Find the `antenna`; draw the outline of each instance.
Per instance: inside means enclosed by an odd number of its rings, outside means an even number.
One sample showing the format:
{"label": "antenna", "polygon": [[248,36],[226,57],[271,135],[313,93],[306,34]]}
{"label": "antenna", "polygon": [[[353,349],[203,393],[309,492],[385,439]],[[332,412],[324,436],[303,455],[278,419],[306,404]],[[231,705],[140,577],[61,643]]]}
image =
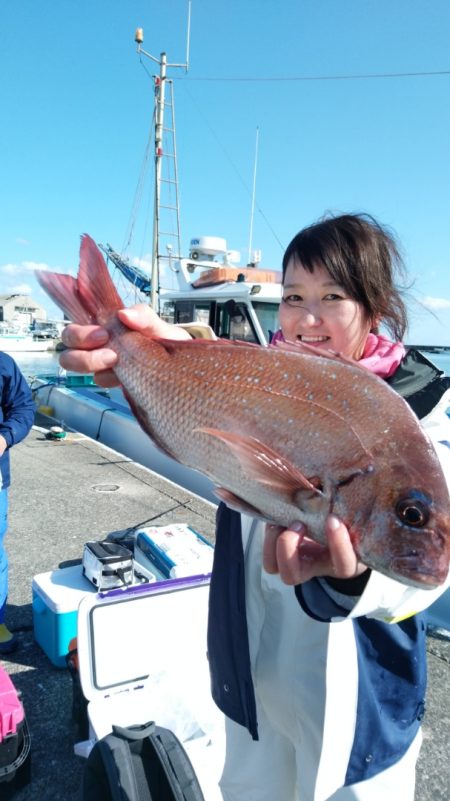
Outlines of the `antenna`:
{"label": "antenna", "polygon": [[167,76],[167,68],[183,68],[187,72],[188,66],[190,34],[191,0],[188,1],[187,39],[186,48],[186,60],[184,64],[168,62],[166,53],[162,52],[159,59],[143,49],[144,35],[143,28],[136,28],[135,39],[138,54],[143,55],[159,65],[159,76],[155,78],[155,179],[154,206],[152,256],[151,287],[151,306],[155,311],[159,311],[159,298],[158,294],[159,284],[159,251],[160,217],[161,179],[163,151],[162,145],[164,126],[165,93]]}
{"label": "antenna", "polygon": [[185,70],[187,74],[189,66],[190,44],[190,32],[191,14],[192,0],[188,0],[188,12],[187,29],[186,52],[186,61]]}
{"label": "antenna", "polygon": [[253,227],[254,212],[255,204],[256,184],[257,162],[258,154],[259,132],[259,128],[257,125],[256,132],[255,154],[254,165],[253,179],[252,198],[251,208],[250,223],[249,242],[248,251],[248,264],[251,264],[253,260],[252,257],[252,249]]}

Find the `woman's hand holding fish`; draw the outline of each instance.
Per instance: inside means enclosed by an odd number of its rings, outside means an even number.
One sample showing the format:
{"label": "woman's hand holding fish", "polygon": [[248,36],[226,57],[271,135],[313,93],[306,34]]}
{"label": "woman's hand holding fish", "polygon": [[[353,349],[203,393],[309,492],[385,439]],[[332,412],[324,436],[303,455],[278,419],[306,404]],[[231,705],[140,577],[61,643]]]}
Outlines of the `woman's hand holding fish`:
{"label": "woman's hand holding fish", "polygon": [[263,552],[263,562],[265,570],[269,573],[279,573],[283,582],[289,585],[301,584],[317,576],[331,576],[342,579],[353,578],[367,570],[366,566],[359,562],[352,545],[348,530],[344,524],[331,514],[326,521],[327,546],[316,543],[307,536],[307,528],[300,522],[288,530],[276,525],[267,524]]}
{"label": "woman's hand holding fish", "polygon": [[[114,366],[117,360],[117,353],[108,347],[109,336],[107,330],[97,325],[87,325],[69,324],[62,333],[62,341],[69,350],[62,353],[60,359],[61,366],[68,370],[84,373],[94,373],[97,384],[104,387],[118,386],[119,382],[114,372]],[[190,335],[183,329],[165,322],[148,306],[143,303],[132,307],[119,310],[117,315],[121,322],[129,328],[149,337],[156,337],[183,340],[190,339]]]}

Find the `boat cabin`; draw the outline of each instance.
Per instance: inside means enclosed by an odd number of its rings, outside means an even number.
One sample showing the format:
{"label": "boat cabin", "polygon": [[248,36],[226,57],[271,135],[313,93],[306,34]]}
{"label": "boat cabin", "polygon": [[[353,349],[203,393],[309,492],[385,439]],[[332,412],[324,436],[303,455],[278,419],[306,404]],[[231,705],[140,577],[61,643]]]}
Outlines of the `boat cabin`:
{"label": "boat cabin", "polygon": [[160,314],[167,321],[176,323],[201,322],[209,325],[220,338],[245,341],[265,345],[269,343],[273,334],[278,328],[278,310],[281,298],[281,272],[256,268],[257,262],[243,267],[234,262],[240,258],[240,253],[226,250],[226,241],[211,237],[202,237],[191,241],[190,257],[174,261],[162,258],[160,262]]}

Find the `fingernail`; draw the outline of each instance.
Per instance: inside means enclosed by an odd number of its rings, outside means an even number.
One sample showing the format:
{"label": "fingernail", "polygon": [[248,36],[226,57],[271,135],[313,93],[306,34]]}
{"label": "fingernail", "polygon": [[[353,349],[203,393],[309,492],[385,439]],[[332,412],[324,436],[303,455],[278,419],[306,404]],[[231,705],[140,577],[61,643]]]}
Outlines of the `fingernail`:
{"label": "fingernail", "polygon": [[140,321],[142,318],[142,310],[139,308],[130,307],[125,309],[121,310],[124,316],[129,319],[134,321],[135,320]]}
{"label": "fingernail", "polygon": [[295,521],[289,525],[288,529],[299,533],[304,533],[306,529],[305,525],[300,521]]}
{"label": "fingernail", "polygon": [[339,528],[340,528],[341,524],[340,520],[335,516],[333,515],[329,515],[328,520],[328,525],[330,529],[335,531]]}
{"label": "fingernail", "polygon": [[98,357],[100,358],[102,365],[102,369],[114,366],[117,362],[117,355],[114,351],[107,349],[103,350],[98,350]]}
{"label": "fingernail", "polygon": [[108,333],[105,329],[101,328],[91,332],[90,337],[91,342],[100,344],[100,343],[104,344],[108,339]]}

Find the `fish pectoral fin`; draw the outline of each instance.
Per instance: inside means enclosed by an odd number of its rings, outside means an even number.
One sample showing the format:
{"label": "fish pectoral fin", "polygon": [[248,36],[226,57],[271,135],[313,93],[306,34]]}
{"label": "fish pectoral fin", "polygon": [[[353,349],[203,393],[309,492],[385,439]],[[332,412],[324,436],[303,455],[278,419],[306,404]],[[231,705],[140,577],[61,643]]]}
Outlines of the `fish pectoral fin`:
{"label": "fish pectoral fin", "polygon": [[221,487],[214,487],[214,494],[230,508],[238,512],[258,518],[263,518],[262,513],[257,509],[246,501],[225,488]]}
{"label": "fish pectoral fin", "polygon": [[197,431],[219,439],[227,445],[238,460],[243,470],[249,477],[262,484],[267,485],[292,499],[300,490],[306,490],[310,493],[320,495],[322,494],[319,488],[309,481],[298,468],[287,459],[254,437],[247,437],[217,429],[201,427]]}

